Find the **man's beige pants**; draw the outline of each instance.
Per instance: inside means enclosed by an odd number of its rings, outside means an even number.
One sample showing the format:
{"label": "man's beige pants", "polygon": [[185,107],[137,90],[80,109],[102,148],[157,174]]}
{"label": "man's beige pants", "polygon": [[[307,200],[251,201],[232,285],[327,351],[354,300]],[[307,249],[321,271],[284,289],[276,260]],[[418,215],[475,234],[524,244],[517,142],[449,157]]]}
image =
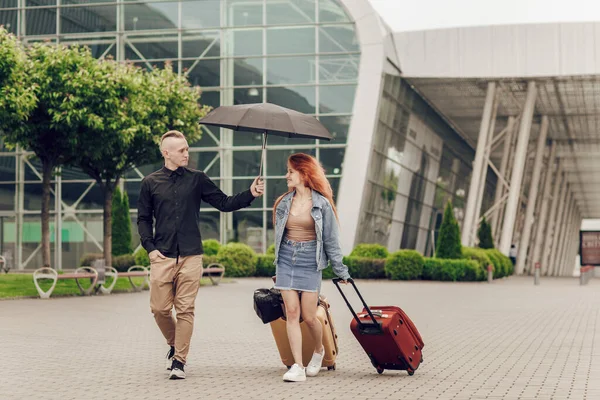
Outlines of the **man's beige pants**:
{"label": "man's beige pants", "polygon": [[[200,283],[202,272],[202,255],[161,259],[151,263],[150,284],[150,308],[158,325],[168,344],[175,347],[175,358],[185,364],[193,331],[195,302]],[[173,307],[175,308],[176,316],[171,312]]]}

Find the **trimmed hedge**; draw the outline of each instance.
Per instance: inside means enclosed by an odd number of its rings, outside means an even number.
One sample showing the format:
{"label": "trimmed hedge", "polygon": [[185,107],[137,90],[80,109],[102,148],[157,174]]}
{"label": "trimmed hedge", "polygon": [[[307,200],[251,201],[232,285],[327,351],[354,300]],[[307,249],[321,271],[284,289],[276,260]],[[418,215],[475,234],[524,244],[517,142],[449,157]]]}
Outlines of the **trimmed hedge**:
{"label": "trimmed hedge", "polygon": [[202,241],[203,249],[204,250],[204,254],[209,256],[213,256],[217,255],[221,246],[221,245],[218,240],[212,239],[209,239]]}
{"label": "trimmed hedge", "polygon": [[[513,266],[510,258],[503,254],[497,249],[490,249],[485,251],[494,263],[495,269],[494,274],[494,278],[500,278],[512,275],[513,273]],[[495,270],[498,269],[498,272]]]}
{"label": "trimmed hedge", "polygon": [[351,253],[349,257],[359,257],[375,259],[384,259],[388,257],[389,253],[386,247],[380,244],[367,244],[363,243],[356,246]]}
{"label": "trimmed hedge", "polygon": [[408,280],[419,279],[422,275],[424,260],[422,255],[418,252],[414,250],[400,250],[388,256],[385,263],[385,273],[388,278],[394,280]]}
{"label": "trimmed hedge", "polygon": [[474,281],[483,280],[484,276],[480,272],[480,267],[476,261],[463,259],[459,260],[434,258],[425,258],[424,263],[422,277],[425,280],[448,281]]}
{"label": "trimmed hedge", "polygon": [[85,253],[81,258],[79,264],[80,267],[86,266],[91,267],[93,262],[94,261],[98,259],[103,259],[104,257],[103,253]]}
{"label": "trimmed hedge", "polygon": [[135,265],[139,265],[148,267],[151,263],[150,262],[149,256],[146,250],[143,247],[134,253]]}
{"label": "trimmed hedge", "polygon": [[272,263],[274,263],[275,258],[274,254],[258,254],[258,260],[256,265],[256,269],[255,276],[262,277],[270,277],[274,276],[276,271],[276,266]]}
{"label": "trimmed hedge", "polygon": [[225,266],[225,276],[232,277],[244,277],[253,276],[256,271],[256,267],[258,259],[257,255],[251,247],[245,244],[233,242],[221,247],[217,255],[217,261]]}
{"label": "trimmed hedge", "polygon": [[267,250],[266,254],[270,254],[274,255],[275,253],[275,244],[270,245],[267,249]]}
{"label": "trimmed hedge", "polygon": [[462,251],[465,259],[473,260],[477,262],[481,271],[479,273],[480,276],[485,277],[487,276],[487,269],[488,265],[494,265],[491,258],[488,255],[488,250],[477,248],[463,247]]}
{"label": "trimmed hedge", "polygon": [[124,254],[126,255],[114,256],[113,255],[112,262],[112,267],[113,267],[119,272],[127,272],[127,271],[131,266],[136,265],[136,261],[133,255],[131,254]]}
{"label": "trimmed hedge", "polygon": [[212,256],[204,254],[203,257],[203,267],[207,267],[211,264],[216,263],[218,263],[217,257],[216,255],[212,255]]}
{"label": "trimmed hedge", "polygon": [[343,258],[343,263],[348,267],[350,276],[357,279],[386,279],[385,266],[386,258],[373,258],[349,256]]}

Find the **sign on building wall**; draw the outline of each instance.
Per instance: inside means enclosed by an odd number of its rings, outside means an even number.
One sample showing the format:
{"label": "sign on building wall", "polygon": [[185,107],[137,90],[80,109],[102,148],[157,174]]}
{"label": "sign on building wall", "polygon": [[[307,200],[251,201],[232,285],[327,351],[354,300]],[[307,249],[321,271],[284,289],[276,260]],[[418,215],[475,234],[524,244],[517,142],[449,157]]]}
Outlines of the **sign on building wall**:
{"label": "sign on building wall", "polygon": [[600,266],[600,231],[580,231],[580,248],[581,264],[582,266],[591,265]]}

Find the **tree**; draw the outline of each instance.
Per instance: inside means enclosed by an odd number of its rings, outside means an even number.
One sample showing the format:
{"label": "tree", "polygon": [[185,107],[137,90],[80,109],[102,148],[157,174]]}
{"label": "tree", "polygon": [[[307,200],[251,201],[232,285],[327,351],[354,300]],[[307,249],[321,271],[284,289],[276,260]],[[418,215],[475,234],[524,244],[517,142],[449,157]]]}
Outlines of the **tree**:
{"label": "tree", "polygon": [[485,216],[480,224],[478,232],[479,243],[478,247],[485,249],[491,249],[495,248],[492,235],[491,225],[486,221]]}
{"label": "tree", "polygon": [[436,258],[454,259],[458,259],[462,258],[462,248],[460,240],[460,231],[458,223],[455,218],[451,201],[448,201],[445,209],[442,223],[440,229],[439,238],[436,251]]}
{"label": "tree", "polygon": [[156,163],[161,157],[158,147],[160,136],[170,129],[178,129],[185,133],[190,143],[200,138],[201,131],[197,121],[207,113],[207,108],[199,106],[198,102],[200,94],[199,90],[191,88],[187,79],[174,73],[170,65],[166,65],[165,69],[159,69],[149,72],[128,64],[119,64],[111,60],[99,62],[100,68],[105,71],[103,87],[93,87],[102,101],[88,106],[88,112],[97,116],[102,122],[93,128],[81,133],[79,156],[76,163],[80,168],[97,181],[104,193],[104,256],[108,266],[112,262],[112,232],[111,215],[113,192],[123,174],[135,166]]}
{"label": "tree", "polygon": [[129,212],[129,201],[126,191],[121,197],[121,192],[118,187],[113,191],[112,208],[112,255],[117,256],[132,253],[131,243],[132,239],[131,222]]}
{"label": "tree", "polygon": [[[23,114],[21,120],[9,127],[3,124],[2,129],[8,144],[14,146],[19,145],[35,154],[42,164],[42,204],[41,208],[42,230],[42,256],[44,265],[50,266],[50,234],[49,230],[50,204],[50,184],[55,167],[70,163],[77,155],[79,133],[86,130],[88,126],[96,124],[98,120],[92,115],[86,115],[80,108],[80,104],[93,100],[86,97],[88,81],[101,77],[89,77],[96,61],[88,50],[79,46],[69,47],[57,45],[37,43],[27,49],[23,80],[15,84],[27,92],[25,98],[32,102],[29,112]],[[14,86],[10,91],[14,94]]]}

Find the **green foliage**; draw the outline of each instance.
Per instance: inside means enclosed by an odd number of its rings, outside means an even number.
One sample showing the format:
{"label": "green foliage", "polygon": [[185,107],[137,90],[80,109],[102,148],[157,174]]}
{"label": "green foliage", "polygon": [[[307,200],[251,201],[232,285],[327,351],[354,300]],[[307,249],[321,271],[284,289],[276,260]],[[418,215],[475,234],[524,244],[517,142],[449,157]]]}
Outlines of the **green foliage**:
{"label": "green foliage", "polygon": [[122,197],[120,191],[117,187],[113,193],[112,206],[112,255],[116,256],[120,255],[129,254],[132,252],[131,244],[132,238],[131,222],[129,212],[129,201],[127,193],[126,191]]}
{"label": "green foliage", "polygon": [[452,204],[449,200],[446,206],[442,223],[440,229],[436,253],[436,258],[454,259],[458,259],[462,258],[460,232],[459,226],[454,216]]}
{"label": "green foliage", "polygon": [[132,265],[137,265],[135,258],[132,254],[126,254],[122,255],[116,256],[112,258],[112,266],[119,272],[126,272]]}
{"label": "green foliage", "polygon": [[476,261],[463,259],[458,260],[454,259],[426,258],[425,257],[422,278],[425,280],[448,281],[474,281],[483,280],[485,276],[481,273],[481,269]]}
{"label": "green foliage", "polygon": [[380,244],[358,244],[353,250],[350,255],[352,257],[359,257],[376,258],[383,259],[388,257],[389,253],[386,247]]}
{"label": "green foliage", "polygon": [[400,250],[389,255],[386,260],[385,265],[385,272],[388,278],[394,280],[406,280],[419,279],[422,274],[424,260],[422,255],[418,252],[414,250]]}
{"label": "green foliage", "polygon": [[481,271],[479,275],[483,276],[487,276],[487,269],[488,265],[494,265],[492,260],[488,254],[488,250],[478,248],[464,247],[463,250],[463,254],[464,258],[476,261]]}
{"label": "green foliage", "polygon": [[478,247],[484,249],[494,249],[494,243],[493,241],[491,225],[486,221],[485,216],[480,224],[478,231],[478,235],[479,243]]}
{"label": "green foliage", "polygon": [[513,273],[513,266],[510,258],[503,254],[497,249],[490,249],[485,252],[490,258],[494,264],[494,279],[512,275]]}
{"label": "green foliage", "polygon": [[203,257],[203,267],[207,267],[211,264],[218,263],[218,260],[216,255],[209,256],[209,255],[204,254]]}
{"label": "green foliage", "polygon": [[262,277],[271,277],[275,275],[276,271],[276,266],[273,264],[276,257],[272,254],[259,254],[257,263],[255,276]]}
{"label": "green foliage", "polygon": [[204,255],[211,256],[217,255],[219,250],[221,246],[220,242],[214,239],[209,239],[202,241],[202,242],[204,253]]}
{"label": "green foliage", "polygon": [[103,259],[103,254],[101,253],[85,253],[80,259],[79,265],[80,267],[85,266],[91,267],[94,261],[99,259]]}
{"label": "green foliage", "polygon": [[225,275],[231,277],[244,277],[253,276],[256,271],[256,267],[258,259],[257,255],[251,247],[245,244],[239,243],[230,243],[221,247],[217,255],[217,261],[225,266]]}
{"label": "green foliage", "polygon": [[275,244],[270,245],[267,249],[267,250],[266,254],[273,254],[274,256],[275,252]]}
{"label": "green foliage", "polygon": [[343,263],[348,267],[350,276],[357,279],[386,279],[385,268],[385,258],[372,258],[348,256],[343,258]]}
{"label": "green foliage", "polygon": [[142,247],[139,247],[141,248],[134,253],[135,265],[139,265],[148,267],[151,263],[150,262],[149,256],[146,250]]}

